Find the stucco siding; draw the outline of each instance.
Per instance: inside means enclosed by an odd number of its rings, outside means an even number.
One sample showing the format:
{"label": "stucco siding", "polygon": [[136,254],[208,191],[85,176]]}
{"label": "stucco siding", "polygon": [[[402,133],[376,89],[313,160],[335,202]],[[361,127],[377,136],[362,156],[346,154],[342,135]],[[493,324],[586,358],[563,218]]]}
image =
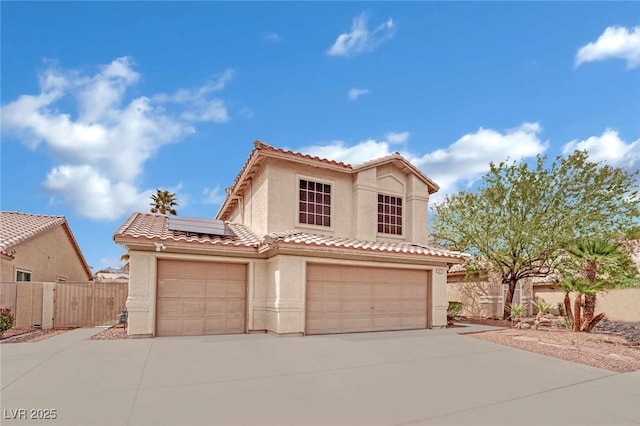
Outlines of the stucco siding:
{"label": "stucco siding", "polygon": [[54,282],[61,278],[67,281],[87,281],[91,278],[87,273],[80,258],[63,226],[58,226],[10,248],[16,253],[13,261],[2,260],[2,281],[15,281],[17,269],[31,272],[31,281],[39,281]]}
{"label": "stucco siding", "polygon": [[[269,232],[297,229],[329,235],[337,235],[349,237],[354,237],[351,221],[352,191],[352,175],[297,164],[293,168],[291,163],[279,160],[268,160],[265,170],[269,181],[268,198],[263,201],[262,207],[268,216],[267,225]],[[331,184],[331,227],[308,225],[299,223],[298,218],[299,209],[298,183],[300,179],[304,179]]]}

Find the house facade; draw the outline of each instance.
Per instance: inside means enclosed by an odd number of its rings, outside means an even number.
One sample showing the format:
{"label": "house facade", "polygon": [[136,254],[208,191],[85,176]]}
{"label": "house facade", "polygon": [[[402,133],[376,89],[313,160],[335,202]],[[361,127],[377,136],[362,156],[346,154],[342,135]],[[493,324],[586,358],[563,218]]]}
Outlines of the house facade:
{"label": "house facade", "polygon": [[1,282],[26,281],[54,282],[61,281],[89,281],[92,277],[92,273],[66,220],[63,216],[52,216],[32,214],[17,212],[0,212],[0,258]]}
{"label": "house facade", "polygon": [[129,311],[129,333],[134,336],[153,336],[267,332],[279,335],[297,335],[428,328],[446,326],[447,294],[447,267],[465,260],[462,254],[428,247],[428,197],[438,190],[438,186],[398,153],[356,166],[275,148],[258,141],[227,194],[212,226],[222,226],[226,230],[211,233],[172,228],[171,219],[162,215],[134,213],[114,235],[115,242],[126,247],[130,256]]}

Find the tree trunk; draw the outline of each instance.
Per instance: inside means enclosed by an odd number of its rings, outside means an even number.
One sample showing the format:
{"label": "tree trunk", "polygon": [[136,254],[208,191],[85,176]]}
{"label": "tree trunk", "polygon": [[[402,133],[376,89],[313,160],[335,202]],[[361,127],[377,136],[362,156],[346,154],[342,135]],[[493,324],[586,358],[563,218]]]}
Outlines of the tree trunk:
{"label": "tree trunk", "polygon": [[570,327],[573,327],[573,313],[570,301],[570,296],[568,292],[564,292],[564,303],[565,315],[569,323]]}
{"label": "tree trunk", "polygon": [[582,297],[580,294],[576,294],[574,302],[574,312],[573,331],[577,332],[580,331],[581,323],[581,307]]}
{"label": "tree trunk", "polygon": [[594,318],[596,306],[596,294],[586,294],[584,298],[584,309],[582,329],[584,330],[590,323]]}
{"label": "tree trunk", "polygon": [[[503,319],[506,320],[510,318],[511,312],[511,307],[516,286],[517,280],[513,279],[509,279],[508,283],[508,291],[504,303]],[[503,282],[504,284],[504,279]]]}
{"label": "tree trunk", "polygon": [[595,327],[599,322],[605,318],[605,313],[600,313],[591,320],[586,326],[584,331],[588,332],[590,333]]}

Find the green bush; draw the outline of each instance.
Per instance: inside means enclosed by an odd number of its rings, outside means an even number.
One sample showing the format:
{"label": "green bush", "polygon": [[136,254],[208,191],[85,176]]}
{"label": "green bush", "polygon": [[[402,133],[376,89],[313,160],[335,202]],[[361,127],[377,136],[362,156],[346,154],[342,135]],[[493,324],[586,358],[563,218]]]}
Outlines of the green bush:
{"label": "green bush", "polygon": [[463,307],[463,303],[461,302],[453,301],[449,301],[448,303],[447,316],[447,320],[451,320],[458,315],[462,311]]}
{"label": "green bush", "polygon": [[4,333],[4,332],[14,327],[15,323],[15,318],[10,308],[0,308],[0,338]]}

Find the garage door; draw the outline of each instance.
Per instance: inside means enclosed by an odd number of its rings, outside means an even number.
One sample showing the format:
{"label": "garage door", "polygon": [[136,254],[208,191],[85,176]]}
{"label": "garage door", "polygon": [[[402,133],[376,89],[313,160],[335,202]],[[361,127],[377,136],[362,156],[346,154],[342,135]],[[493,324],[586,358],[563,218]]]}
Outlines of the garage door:
{"label": "garage door", "polygon": [[157,310],[156,336],[167,336],[245,333],[246,283],[246,265],[238,264],[198,262],[171,260],[158,260]]}
{"label": "garage door", "polygon": [[428,271],[381,268],[371,268],[330,265],[308,264],[307,272],[306,334],[321,334],[426,328],[428,315]]}

